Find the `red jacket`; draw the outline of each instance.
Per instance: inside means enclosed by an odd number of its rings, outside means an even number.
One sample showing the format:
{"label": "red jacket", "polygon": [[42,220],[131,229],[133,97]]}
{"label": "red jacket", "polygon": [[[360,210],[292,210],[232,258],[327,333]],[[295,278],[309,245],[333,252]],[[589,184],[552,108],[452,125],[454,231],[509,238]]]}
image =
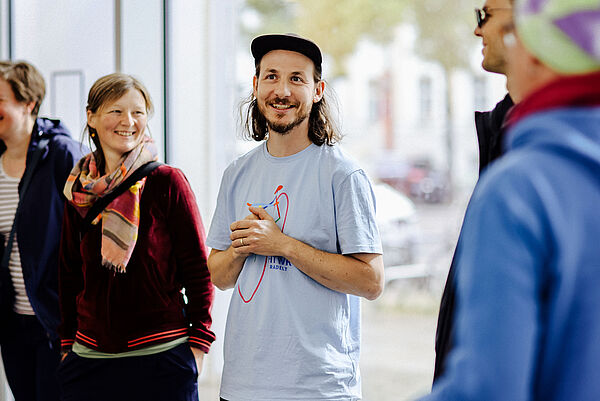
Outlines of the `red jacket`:
{"label": "red jacket", "polygon": [[[116,273],[101,266],[101,228],[99,224],[85,233],[81,241],[79,235],[83,219],[71,204],[67,204],[64,214],[59,266],[59,297],[62,319],[59,331],[63,350],[69,350],[75,340],[85,346],[102,352],[119,353],[170,341],[188,335],[190,344],[206,352],[216,337],[210,329],[211,321],[210,311],[215,291],[207,267],[207,251],[204,243],[205,233],[194,195],[183,173],[179,170],[163,164],[149,174],[140,201],[140,223],[137,242],[125,273]],[[181,291],[185,287],[186,304]]]}

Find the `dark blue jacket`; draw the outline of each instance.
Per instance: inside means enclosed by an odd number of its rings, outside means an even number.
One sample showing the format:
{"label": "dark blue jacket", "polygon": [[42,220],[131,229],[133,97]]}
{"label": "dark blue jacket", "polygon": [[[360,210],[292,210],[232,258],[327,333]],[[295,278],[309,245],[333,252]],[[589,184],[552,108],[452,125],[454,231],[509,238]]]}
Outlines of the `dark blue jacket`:
{"label": "dark blue jacket", "polygon": [[[67,129],[60,121],[43,118],[38,118],[34,127],[27,155],[27,166],[41,138],[46,136],[50,140],[33,173],[30,185],[22,202],[17,222],[17,237],[26,290],[31,305],[38,319],[47,332],[51,340],[58,339],[57,328],[60,322],[60,316],[58,302],[58,253],[65,198],[63,194],[63,187],[74,164],[87,152],[87,148],[71,138]],[[0,140],[0,154],[6,150],[4,143]]]}
{"label": "dark blue jacket", "polygon": [[[508,93],[504,99],[497,104],[493,110],[485,112],[475,112],[475,123],[479,147],[479,169],[480,173],[490,164],[503,155],[503,126],[505,117],[514,103]],[[445,369],[447,357],[453,346],[454,317],[456,297],[455,276],[455,256],[453,256],[449,272],[441,300],[435,340],[435,348],[436,356],[434,368],[434,382],[441,376]]]}

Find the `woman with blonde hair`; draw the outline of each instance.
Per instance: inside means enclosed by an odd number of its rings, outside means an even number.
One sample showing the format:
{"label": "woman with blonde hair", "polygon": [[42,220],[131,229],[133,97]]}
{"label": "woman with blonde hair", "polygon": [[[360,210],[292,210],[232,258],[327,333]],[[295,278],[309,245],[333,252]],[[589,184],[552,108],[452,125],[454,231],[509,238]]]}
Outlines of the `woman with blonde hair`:
{"label": "woman with blonde hair", "polygon": [[205,233],[193,193],[181,170],[163,164],[156,166],[157,150],[147,131],[147,120],[152,111],[152,102],[147,90],[137,79],[125,74],[116,73],[100,78],[90,89],[87,108],[87,132],[96,149],[80,160],[71,173],[64,188],[68,202],[65,213],[59,269],[62,322],[60,329],[63,361],[58,371],[64,400],[197,400],[197,378],[203,358],[214,338],[211,328],[210,309],[214,293],[206,263]]}

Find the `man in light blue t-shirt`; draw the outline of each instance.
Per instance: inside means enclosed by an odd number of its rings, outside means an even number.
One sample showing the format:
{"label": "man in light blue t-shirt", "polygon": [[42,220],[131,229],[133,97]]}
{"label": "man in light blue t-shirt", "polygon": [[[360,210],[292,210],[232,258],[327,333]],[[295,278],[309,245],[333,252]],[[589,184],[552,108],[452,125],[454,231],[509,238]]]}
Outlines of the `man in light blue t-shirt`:
{"label": "man in light blue t-shirt", "polygon": [[271,400],[357,400],[361,398],[360,372],[358,368],[360,345],[360,296],[372,300],[382,294],[384,278],[381,245],[375,221],[375,200],[368,177],[359,166],[334,145],[340,138],[331,118],[324,94],[325,85],[321,78],[321,51],[312,41],[293,35],[263,35],[254,39],[251,46],[256,68],[253,84],[253,94],[246,121],[249,135],[261,144],[232,163],[224,173],[207,242],[212,249],[208,262],[213,282],[221,289],[234,288],[226,325],[221,398],[228,401]]}

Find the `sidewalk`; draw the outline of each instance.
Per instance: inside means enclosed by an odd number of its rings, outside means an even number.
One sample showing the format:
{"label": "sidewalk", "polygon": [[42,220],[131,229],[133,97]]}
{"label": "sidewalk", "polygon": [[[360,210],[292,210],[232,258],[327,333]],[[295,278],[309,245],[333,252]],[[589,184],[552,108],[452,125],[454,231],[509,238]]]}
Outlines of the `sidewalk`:
{"label": "sidewalk", "polygon": [[434,358],[434,342],[437,317],[438,296],[429,291],[414,287],[416,283],[405,282],[390,284],[380,299],[370,303],[366,301],[363,303],[362,348],[360,364],[363,382],[363,401],[394,401],[411,400],[430,391],[433,374]]}

